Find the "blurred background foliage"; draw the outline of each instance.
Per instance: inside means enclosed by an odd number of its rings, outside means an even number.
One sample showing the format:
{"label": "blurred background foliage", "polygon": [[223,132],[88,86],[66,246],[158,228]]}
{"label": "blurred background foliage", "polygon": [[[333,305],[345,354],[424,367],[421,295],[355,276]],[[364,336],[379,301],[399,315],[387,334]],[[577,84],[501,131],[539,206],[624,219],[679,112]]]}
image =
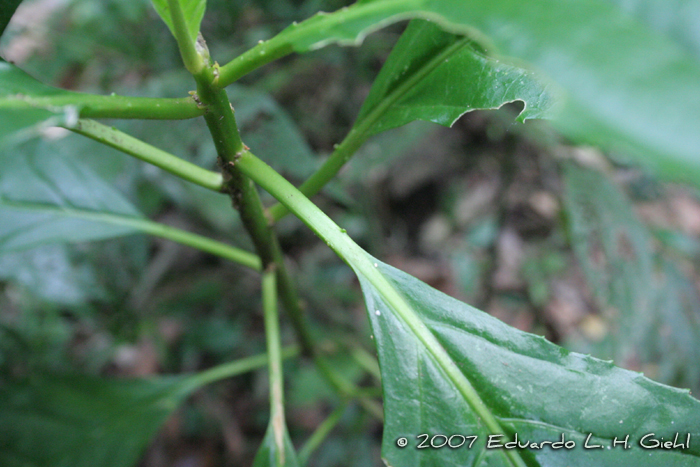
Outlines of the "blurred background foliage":
{"label": "blurred background foliage", "polygon": [[[700,206],[695,189],[668,183],[593,148],[572,146],[542,122],[512,123],[522,106],[516,102],[499,110],[468,113],[451,130],[419,122],[376,136],[363,146],[348,167],[315,201],[370,253],[449,294],[485,310],[517,328],[547,336],[552,341],[638,371],[654,379],[700,393],[700,304],[698,293]],[[50,372],[126,377],[189,373],[265,351],[257,274],[230,263],[166,241],[135,235],[114,240],[72,245],[48,245],[0,256],[0,376]],[[182,69],[175,43],[147,0],[33,0],[24,3],[0,44],[4,56],[43,82],[74,90],[144,96],[181,97],[194,87],[191,78]],[[295,183],[307,177],[344,137],[403,26],[398,24],[369,36],[361,48],[329,48],[267,65],[228,89],[246,144]],[[267,425],[267,375],[263,369],[207,387],[194,394],[167,422],[140,462],[143,467],[249,465]],[[153,219],[251,249],[251,245],[226,197],[213,194],[67,131],[50,130],[38,141],[16,149],[14,158],[30,151],[85,164]],[[374,352],[358,284],[351,271],[291,215],[277,225],[281,241],[317,335],[339,371],[362,386],[378,386],[366,356]],[[318,10],[332,11],[345,5],[341,0],[209,1],[202,29],[213,56],[221,63]],[[331,435],[311,457],[312,466],[379,466],[381,424],[355,404],[349,404]],[[299,446],[340,402],[309,362],[293,358],[285,364],[290,432]],[[215,168],[215,151],[202,120],[175,122],[112,122],[120,129],[205,167]],[[283,326],[285,343],[295,341],[290,327]],[[670,29],[674,26],[657,21],[656,27]]]}

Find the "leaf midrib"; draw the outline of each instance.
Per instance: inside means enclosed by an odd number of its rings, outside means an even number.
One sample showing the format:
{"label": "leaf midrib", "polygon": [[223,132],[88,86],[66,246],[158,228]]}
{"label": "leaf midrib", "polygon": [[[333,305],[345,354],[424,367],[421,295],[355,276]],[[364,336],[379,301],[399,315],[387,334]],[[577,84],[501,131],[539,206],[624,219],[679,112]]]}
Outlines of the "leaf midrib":
{"label": "leaf midrib", "polygon": [[471,40],[467,37],[463,37],[445,48],[442,52],[426,63],[388,94],[360,120],[353,126],[359,134],[365,135],[369,132],[371,128],[387,111],[399,101],[409,92],[415,88],[419,82],[423,80],[447,59],[461,51],[462,49],[470,44]]}
{"label": "leaf midrib", "polygon": [[[372,262],[367,254],[356,245],[354,246],[364,254],[361,260],[352,263],[357,274],[365,276],[379,293],[385,302],[413,333],[441,369],[474,412],[481,418],[488,429],[494,434],[501,434],[508,438],[509,437],[478,393],[431,331],[426,326],[415,311],[411,308],[401,294],[378,269]],[[519,467],[527,467],[517,451],[506,450],[504,454],[511,465]]]}

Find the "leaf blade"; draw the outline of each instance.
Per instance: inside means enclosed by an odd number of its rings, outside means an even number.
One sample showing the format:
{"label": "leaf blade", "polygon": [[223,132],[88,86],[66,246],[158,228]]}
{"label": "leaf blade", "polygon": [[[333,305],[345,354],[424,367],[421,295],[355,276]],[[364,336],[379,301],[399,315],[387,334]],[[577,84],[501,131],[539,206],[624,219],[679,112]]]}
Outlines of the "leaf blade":
{"label": "leaf blade", "polygon": [[555,120],[556,126],[570,138],[611,148],[626,150],[644,164],[666,176],[700,184],[700,167],[696,148],[700,146],[700,132],[697,127],[700,116],[700,63],[681,46],[627,15],[618,7],[608,1],[546,0],[525,3],[512,0],[481,0],[465,2],[458,0],[369,0],[332,13],[321,13],[297,25],[290,26],[272,39],[252,49],[238,60],[221,68],[221,81],[228,83],[271,59],[293,51],[304,53],[330,44],[358,45],[366,35],[391,23],[410,18],[429,19],[450,33],[471,35],[488,44],[489,53],[526,61],[566,91],[565,101]]}
{"label": "leaf blade", "polygon": [[[616,436],[623,438],[628,432],[635,440],[652,431],[662,436],[675,432],[700,433],[700,403],[689,396],[687,392],[663,386],[632,372],[615,368],[612,364],[567,351],[547,342],[542,338],[517,331],[497,320],[433,289],[408,275],[375,260],[378,272],[402,295],[424,327],[432,333],[450,357],[450,363],[466,376],[502,426],[515,418],[520,423],[543,423],[556,427],[559,433],[569,431],[585,438],[587,433],[609,441]],[[477,433],[480,438],[475,446],[482,450],[484,438],[489,432],[459,399],[457,390],[432,379],[447,380],[445,369],[432,364],[421,342],[378,287],[358,272],[377,344],[384,388],[386,421],[382,455],[390,465],[421,465],[438,459],[435,452],[396,448],[396,439],[422,433]],[[591,455],[580,450],[556,454],[554,464],[539,451],[533,451],[538,465],[563,465]],[[466,453],[440,451],[441,463],[463,462]],[[692,446],[683,461],[687,465],[700,465],[700,450]],[[622,458],[603,454],[595,456],[599,465],[616,465]],[[468,465],[482,465],[478,449],[470,455]],[[657,465],[663,453],[652,461],[647,460],[639,465]],[[649,454],[639,448],[640,463]],[[551,437],[531,441],[551,440]]]}
{"label": "leaf blade", "polygon": [[[178,0],[183,10],[187,27],[188,34],[192,42],[196,42],[197,38],[206,7],[206,0]],[[169,5],[167,0],[151,0],[158,14],[168,27],[175,38],[176,36],[175,30],[171,16]]]}
{"label": "leaf blade", "polygon": [[48,373],[23,382],[6,381],[0,390],[0,398],[3,402],[0,427],[0,455],[3,465],[14,466],[68,465],[83,466],[127,467],[135,463],[147,443],[174,409],[182,402],[190,390],[186,378],[164,378],[156,380],[107,380],[79,375],[52,375]]}
{"label": "leaf blade", "polygon": [[427,21],[413,20],[400,38],[375,81],[355,123],[356,128],[365,124],[365,120],[373,120],[368,134],[374,134],[418,120],[430,121],[449,127],[465,113],[478,109],[496,109],[507,103],[519,100],[526,104],[517,120],[553,116],[557,92],[552,85],[531,71],[485,56],[477,51],[471,41],[442,31],[438,26]]}
{"label": "leaf blade", "polygon": [[253,467],[299,467],[300,465],[297,459],[296,452],[289,436],[286,424],[283,428],[283,449],[279,449],[278,443],[276,441],[272,421],[269,425],[262,443],[254,459]]}
{"label": "leaf blade", "polygon": [[23,0],[0,0],[0,36],[3,34],[16,10],[22,1]]}
{"label": "leaf blade", "polygon": [[31,144],[15,151],[0,151],[0,162],[4,168],[0,175],[0,252],[17,251],[48,243],[61,243],[103,239],[130,234],[139,230],[128,220],[143,219],[139,211],[122,195],[90,170],[65,159],[52,157],[46,152],[37,150],[37,144]]}

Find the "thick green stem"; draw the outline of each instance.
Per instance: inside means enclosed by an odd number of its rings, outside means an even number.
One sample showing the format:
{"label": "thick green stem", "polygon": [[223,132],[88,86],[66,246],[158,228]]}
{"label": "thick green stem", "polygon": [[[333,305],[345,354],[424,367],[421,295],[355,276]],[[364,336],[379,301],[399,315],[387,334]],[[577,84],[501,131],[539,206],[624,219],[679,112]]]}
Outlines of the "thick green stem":
{"label": "thick green stem", "polygon": [[140,140],[113,128],[91,120],[80,119],[72,131],[73,131],[159,167],[183,179],[217,192],[222,190],[223,184],[223,178],[220,173],[207,170],[146,143]]}
{"label": "thick green stem", "polygon": [[113,95],[109,96],[88,94],[75,92],[63,92],[52,96],[40,96],[18,95],[4,98],[0,104],[0,108],[7,109],[46,108],[58,108],[66,106],[74,106],[78,108],[79,116],[83,118],[143,119],[170,120],[177,120],[195,118],[204,114],[204,109],[199,106],[192,97],[180,98],[161,98],[133,97]]}
{"label": "thick green stem", "polygon": [[225,189],[230,195],[234,205],[239,211],[244,225],[251,236],[256,249],[262,261],[263,269],[272,264],[276,264],[276,269],[280,296],[300,339],[302,348],[305,354],[310,355],[314,354],[312,339],[293,283],[286,270],[278,241],[271,227],[271,222],[265,214],[264,209],[255,185],[249,178],[238,171],[233,163],[238,155],[245,150],[239,134],[233,109],[224,90],[218,89],[212,84],[215,78],[212,68],[205,68],[197,78],[199,99],[206,105],[208,110],[205,119],[213,137],[225,178]]}
{"label": "thick green stem", "polygon": [[[406,325],[431,355],[464,399],[493,434],[506,434],[494,415],[468,380],[433,334],[424,324],[404,298],[388,281],[374,264],[370,256],[363,250],[339,227],[322,211],[290,183],[265,163],[247,151],[242,153],[236,162],[237,167],[283,204],[310,228],[354,270],[357,275],[363,277],[379,292],[386,303]],[[507,450],[505,454],[512,466],[525,467],[524,462],[517,452]]]}
{"label": "thick green stem", "polygon": [[[265,212],[255,185],[249,177],[239,171],[236,164],[239,155],[245,153],[247,149],[241,140],[236,123],[234,111],[224,90],[215,87],[216,76],[212,68],[205,68],[199,75],[195,76],[198,86],[198,98],[207,108],[205,119],[213,137],[225,178],[225,189],[230,195],[234,205],[239,211],[244,225],[249,233],[262,262],[263,270],[270,265],[275,265],[279,295],[297,333],[304,354],[311,356],[322,374],[333,387],[345,397],[355,397],[357,390],[354,384],[343,379],[317,350],[293,282],[286,269],[278,240],[271,227],[272,221]],[[373,414],[381,416],[381,411],[373,401],[362,397],[361,402]]]}

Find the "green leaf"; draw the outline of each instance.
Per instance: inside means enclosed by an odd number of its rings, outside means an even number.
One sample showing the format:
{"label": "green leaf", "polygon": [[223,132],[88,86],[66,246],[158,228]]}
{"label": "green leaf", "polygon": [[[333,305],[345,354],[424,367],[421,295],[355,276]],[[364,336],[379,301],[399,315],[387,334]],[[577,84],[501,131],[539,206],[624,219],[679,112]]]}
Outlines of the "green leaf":
{"label": "green leaf", "polygon": [[70,126],[77,122],[78,114],[78,109],[75,105],[58,106],[47,108],[35,108],[27,107],[20,109],[7,108],[7,107],[25,100],[27,96],[46,97],[71,95],[69,92],[47,86],[34,79],[16,67],[6,62],[0,60],[0,150],[4,147],[19,143],[36,135],[43,129],[50,126],[66,125]]}
{"label": "green leaf", "polygon": [[[206,7],[206,0],[178,0],[183,11],[189,36],[194,43],[197,38]],[[177,37],[171,16],[168,0],[151,0],[157,12],[169,28],[173,36]]]}
{"label": "green leaf", "polygon": [[165,378],[146,380],[109,380],[79,375],[61,375],[43,374],[26,381],[6,381],[0,388],[0,404],[4,408],[0,413],[0,464],[9,467],[41,467],[45,466],[68,467],[94,466],[107,467],[126,467],[134,465],[146,445],[165,420],[194,388],[186,378]]}
{"label": "green leaf", "polygon": [[678,44],[693,54],[696,58],[700,58],[700,25],[696,20],[700,15],[700,3],[696,0],[610,0],[625,13],[631,15],[647,24],[655,30],[659,31],[670,37]]}
{"label": "green leaf", "polygon": [[56,158],[48,151],[36,151],[38,144],[32,143],[21,148],[0,152],[0,166],[4,167],[0,174],[0,253],[25,249],[44,244],[95,240],[130,234],[139,229],[133,223],[143,218],[137,209],[122,195],[87,168],[66,158]]}
{"label": "green leaf", "polygon": [[431,121],[449,127],[465,113],[477,109],[496,109],[506,103],[518,100],[525,102],[525,107],[519,117],[520,122],[530,118],[540,118],[550,115],[556,97],[552,92],[552,86],[536,76],[534,72],[486,57],[474,49],[474,44],[467,38],[443,32],[437,25],[426,21],[414,20],[409,25],[390,54],[364,103],[354,127],[363,125],[367,119],[372,121],[368,134],[374,134],[418,120]]}
{"label": "green leaf", "polygon": [[300,465],[297,459],[296,454],[285,425],[283,428],[283,434],[284,438],[282,442],[284,446],[284,453],[277,449],[277,444],[274,439],[274,428],[272,422],[269,425],[262,443],[254,459],[253,467],[299,467]]}
{"label": "green leaf", "polygon": [[[379,356],[384,393],[385,422],[382,454],[386,464],[405,467],[424,465],[458,465],[462,466],[517,465],[541,466],[700,465],[700,446],[693,442],[688,449],[648,451],[639,447],[640,438],[650,433],[667,440],[679,433],[679,438],[700,436],[700,403],[684,391],[661,385],[633,372],[617,368],[611,363],[568,351],[548,342],[544,338],[519,331],[490,316],[444,294],[398,270],[374,260],[376,274],[356,268],[363,290]],[[519,450],[485,449],[489,435],[500,432],[525,442],[572,440],[576,446],[571,449],[541,449]],[[435,434],[477,435],[472,449],[416,449],[422,433]],[[613,439],[623,440],[629,434],[629,450],[611,446]],[[589,444],[603,445],[605,449],[584,449],[584,443],[590,434]],[[402,437],[407,439],[407,447],[399,448],[396,443]],[[447,440],[437,437],[433,443],[441,444]],[[457,436],[450,442],[457,445],[462,440]]]}
{"label": "green leaf", "polygon": [[556,126],[571,138],[630,152],[652,168],[667,176],[700,183],[700,160],[697,156],[700,139],[697,123],[700,119],[700,62],[683,48],[669,38],[624,13],[608,0],[542,0],[535,2],[521,2],[513,0],[367,0],[330,14],[321,13],[297,25],[292,25],[270,40],[254,48],[221,70],[222,82],[229,82],[257,66],[290,51],[305,52],[331,44],[356,45],[369,33],[396,21],[412,18],[430,19],[447,31],[477,37],[481,43],[487,43],[488,54],[511,57],[529,63],[561,87],[565,94],[562,107],[555,120]]}
{"label": "green leaf", "polygon": [[[0,464],[4,467],[129,467],[134,465],[146,445],[171,413],[194,391],[210,383],[241,374],[266,365],[268,355],[262,354],[245,358],[217,366],[199,373],[185,376],[125,380],[109,379],[77,374],[57,374],[49,372],[38,372],[27,378],[0,378]],[[287,348],[283,350],[283,359],[297,354],[299,349]]]}
{"label": "green leaf", "polygon": [[3,34],[11,19],[22,0],[0,0],[0,36]]}
{"label": "green leaf", "polygon": [[96,278],[98,270],[94,265],[82,258],[77,258],[66,245],[47,245],[27,251],[13,252],[0,255],[0,280],[14,282],[20,285],[34,300],[68,306],[77,307],[91,300],[104,299],[105,291]]}

